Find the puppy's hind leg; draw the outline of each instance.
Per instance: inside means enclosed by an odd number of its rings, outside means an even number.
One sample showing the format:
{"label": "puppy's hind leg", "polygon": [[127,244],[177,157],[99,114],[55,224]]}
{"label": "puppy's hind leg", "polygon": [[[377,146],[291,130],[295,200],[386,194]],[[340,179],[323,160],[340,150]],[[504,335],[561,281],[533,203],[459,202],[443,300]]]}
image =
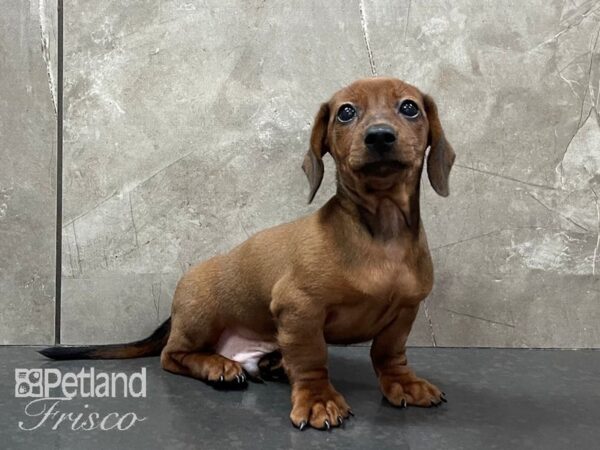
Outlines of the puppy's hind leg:
{"label": "puppy's hind leg", "polygon": [[266,354],[261,357],[258,363],[259,376],[263,379],[269,381],[278,381],[285,382],[289,381],[285,372],[282,354],[278,349],[274,351]]}
{"label": "puppy's hind leg", "polygon": [[247,386],[247,377],[240,363],[227,358],[215,352],[215,347],[224,328],[218,325],[219,319],[215,305],[210,298],[202,297],[201,302],[196,295],[198,291],[187,288],[185,278],[179,284],[175,294],[172,318],[172,326],[168,341],[161,354],[161,365],[163,369],[174,373],[199,379],[219,388],[241,388]]}
{"label": "puppy's hind leg", "polygon": [[230,389],[234,389],[247,386],[247,376],[238,362],[234,361],[215,353],[191,352],[174,352],[166,354],[162,353],[166,356],[161,357],[161,362],[164,369],[179,374],[189,376],[202,380],[217,388]]}

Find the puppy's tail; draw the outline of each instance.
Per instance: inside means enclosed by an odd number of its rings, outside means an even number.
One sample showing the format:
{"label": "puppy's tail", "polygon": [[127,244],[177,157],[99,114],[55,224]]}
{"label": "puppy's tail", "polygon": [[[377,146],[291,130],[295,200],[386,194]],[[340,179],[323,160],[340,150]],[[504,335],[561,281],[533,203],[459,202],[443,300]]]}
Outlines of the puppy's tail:
{"label": "puppy's tail", "polygon": [[143,340],[122,344],[101,345],[93,346],[61,346],[49,347],[38,352],[49,358],[57,360],[96,359],[123,359],[159,355],[162,349],[166,344],[170,332],[171,324],[171,319],[169,318],[153,332],[153,334]]}

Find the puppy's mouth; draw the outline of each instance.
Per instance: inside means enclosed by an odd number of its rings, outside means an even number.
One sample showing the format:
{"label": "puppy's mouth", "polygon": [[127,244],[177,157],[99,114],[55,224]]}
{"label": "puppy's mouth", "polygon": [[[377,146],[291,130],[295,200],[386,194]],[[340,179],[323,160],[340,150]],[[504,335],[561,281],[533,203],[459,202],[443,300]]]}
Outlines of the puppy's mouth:
{"label": "puppy's mouth", "polygon": [[406,165],[401,162],[397,160],[382,160],[384,161],[379,161],[367,163],[362,166],[360,170],[363,174],[369,177],[385,178],[396,174],[406,168]]}

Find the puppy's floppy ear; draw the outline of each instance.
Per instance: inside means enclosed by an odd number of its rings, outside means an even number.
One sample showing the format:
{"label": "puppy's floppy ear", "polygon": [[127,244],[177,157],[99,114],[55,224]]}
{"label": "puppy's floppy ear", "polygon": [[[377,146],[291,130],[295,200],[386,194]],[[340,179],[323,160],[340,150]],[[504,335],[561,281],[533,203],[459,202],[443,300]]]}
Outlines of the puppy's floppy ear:
{"label": "puppy's floppy ear", "polygon": [[449,175],[456,156],[454,151],[449,143],[446,139],[444,133],[439,117],[437,107],[433,99],[428,95],[423,95],[424,102],[429,126],[428,144],[430,148],[429,154],[427,160],[427,171],[430,182],[434,190],[440,195],[444,197],[449,196]]}
{"label": "puppy's floppy ear", "polygon": [[324,173],[324,166],[322,158],[329,150],[327,139],[327,131],[329,119],[329,105],[324,102],[321,106],[315,118],[311,134],[310,143],[310,147],[305,156],[302,167],[309,181],[310,189],[308,203],[311,203],[322,181]]}

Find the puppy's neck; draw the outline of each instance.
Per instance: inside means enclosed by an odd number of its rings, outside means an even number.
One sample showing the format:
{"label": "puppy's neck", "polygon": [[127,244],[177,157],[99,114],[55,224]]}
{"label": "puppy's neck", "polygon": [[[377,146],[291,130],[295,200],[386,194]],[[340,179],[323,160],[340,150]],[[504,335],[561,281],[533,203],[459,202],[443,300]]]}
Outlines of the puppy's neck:
{"label": "puppy's neck", "polygon": [[359,221],[361,225],[377,240],[388,241],[401,238],[408,235],[418,235],[420,228],[420,209],[419,205],[420,183],[407,179],[388,190],[383,191],[353,190],[341,185],[339,181],[336,196],[339,200],[341,206]]}
{"label": "puppy's neck", "polygon": [[375,210],[369,210],[360,205],[358,208],[361,220],[364,225],[374,238],[384,241],[396,239],[409,233],[411,234],[415,232],[414,225],[418,225],[418,218],[413,217],[412,211],[408,203],[408,199],[389,197],[382,197],[372,204]]}

